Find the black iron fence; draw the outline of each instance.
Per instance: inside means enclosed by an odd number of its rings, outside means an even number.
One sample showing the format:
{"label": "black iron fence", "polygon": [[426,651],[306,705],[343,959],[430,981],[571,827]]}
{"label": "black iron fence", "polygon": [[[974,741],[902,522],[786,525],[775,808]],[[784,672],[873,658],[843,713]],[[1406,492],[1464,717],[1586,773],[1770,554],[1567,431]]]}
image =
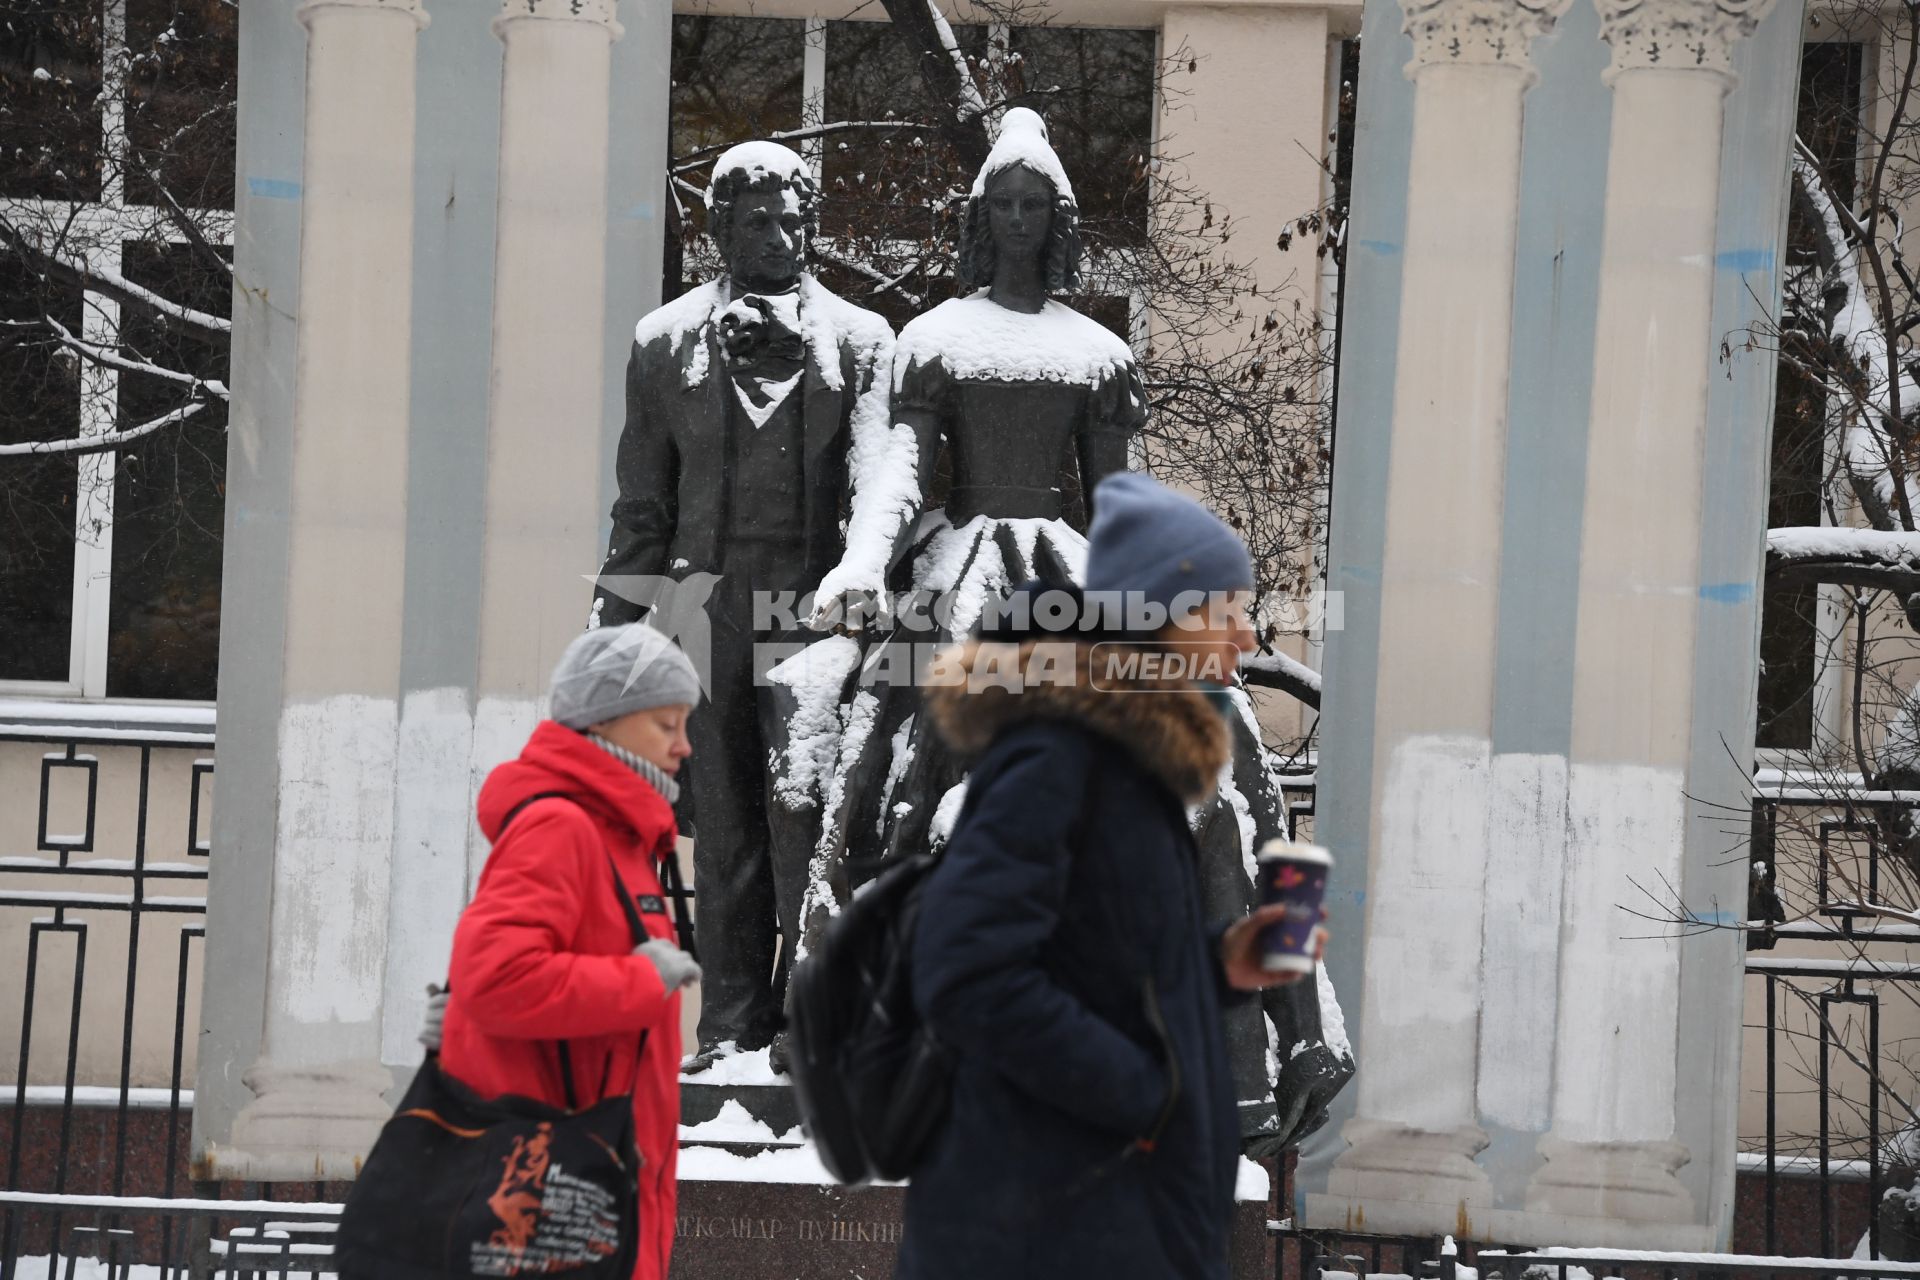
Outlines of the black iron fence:
{"label": "black iron fence", "polygon": [[[184,1192],[192,1099],[190,1070],[204,933],[212,763],[212,734],[170,733],[143,737],[105,727],[44,737],[18,730],[0,731],[0,970],[15,976],[0,992],[0,1043],[15,1051],[0,1061],[0,1144],[5,1176],[0,1204],[0,1266],[11,1272],[17,1256],[38,1257],[95,1229],[63,1221],[43,1205],[28,1212],[23,1196],[173,1196]],[[102,1248],[121,1239],[115,1227],[94,1232]]]}
{"label": "black iron fence", "polygon": [[[1916,1270],[1870,1259],[1920,1260],[1920,1199],[1885,1193],[1913,1187],[1920,1174],[1920,791],[1873,791],[1849,779],[1805,779],[1793,785],[1764,777],[1752,807],[1747,855],[1752,889],[1745,922],[1748,1011],[1742,1090],[1744,1103],[1732,1255],[1676,1255],[1603,1251],[1527,1253],[1516,1247],[1502,1253],[1436,1238],[1394,1238],[1296,1230],[1285,1215],[1291,1188],[1275,1225],[1275,1274],[1293,1280],[1326,1272],[1468,1278],[1453,1266],[1478,1267],[1479,1279],[1584,1280],[1583,1274],[1664,1280],[1743,1274],[1906,1275]],[[1733,927],[1689,917],[1676,902],[1672,928]],[[1837,1262],[1858,1251],[1863,1260]]]}
{"label": "black iron fence", "polygon": [[[207,1187],[188,1175],[192,1067],[205,913],[213,764],[212,735],[63,730],[54,736],[0,728],[0,970],[18,976],[0,998],[0,1079],[0,1280],[69,1276],[71,1260],[92,1259],[133,1280],[166,1280],[170,1272],[300,1272],[322,1265],[337,1187]],[[1910,1241],[1886,1239],[1874,1211],[1885,1188],[1910,1186],[1920,1168],[1920,867],[1920,793],[1774,786],[1754,802],[1750,856],[1748,1069],[1743,1086],[1763,1095],[1744,1147],[1735,1257],[1683,1262],[1646,1255],[1449,1253],[1447,1242],[1303,1233],[1276,1222],[1274,1272],[1291,1278],[1341,1271],[1466,1279],[1444,1268],[1469,1265],[1516,1280],[1583,1280],[1576,1271],[1678,1280],[1701,1271],[1905,1275],[1890,1265],[1778,1264],[1780,1255],[1833,1259],[1856,1249],[1902,1257]],[[1286,779],[1290,815],[1304,835],[1314,812],[1313,776]],[[126,1261],[160,1272],[121,1272]]]}

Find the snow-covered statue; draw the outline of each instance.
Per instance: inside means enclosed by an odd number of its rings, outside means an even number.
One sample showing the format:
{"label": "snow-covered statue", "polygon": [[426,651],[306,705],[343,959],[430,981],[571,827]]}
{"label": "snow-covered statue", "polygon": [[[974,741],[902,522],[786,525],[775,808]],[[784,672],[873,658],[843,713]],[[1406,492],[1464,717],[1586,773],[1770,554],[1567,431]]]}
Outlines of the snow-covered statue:
{"label": "snow-covered statue", "polygon": [[[1131,441],[1146,419],[1142,371],[1129,346],[1101,325],[1049,297],[1079,282],[1078,210],[1073,190],[1037,113],[1011,109],[964,208],[956,268],[962,294],[909,323],[900,334],[893,365],[892,432],[864,456],[856,449],[854,502],[847,557],[822,583],[820,622],[875,617],[872,601],[885,597],[887,549],[909,542],[908,558],[892,584],[913,589],[909,600],[938,600],[931,617],[898,617],[884,634],[872,626],[813,648],[805,665],[788,671],[810,735],[836,754],[795,761],[814,770],[824,812],[805,925],[811,938],[845,897],[888,859],[940,840],[962,794],[964,765],[917,713],[918,697],[901,680],[911,646],[953,641],[972,629],[988,602],[1027,580],[1080,581],[1086,540],[1070,523],[1060,478],[1075,468],[1081,494],[1127,464]],[[1303,984],[1275,989],[1265,997],[1270,1023],[1250,1003],[1232,1028],[1249,1129],[1291,1141],[1320,1121],[1325,1103],[1352,1072],[1329,988]],[[1233,689],[1235,762],[1215,801],[1196,815],[1212,912],[1223,919],[1252,898],[1252,859],[1260,841],[1290,834],[1284,801],[1247,692]],[[943,444],[952,476],[943,510],[924,511],[925,488]],[[1277,1086],[1279,1114],[1265,1101],[1268,1084]],[[808,704],[835,698],[838,715]]]}
{"label": "snow-covered statue", "polygon": [[[611,548],[596,589],[595,622],[621,623],[678,600],[704,612],[709,641],[709,699],[688,723],[700,957],[704,970],[696,1072],[729,1053],[772,1046],[781,1025],[783,1000],[775,965],[779,935],[794,938],[818,824],[768,800],[770,761],[786,753],[789,715],[763,677],[770,647],[806,639],[772,607],[757,615],[753,605],[810,596],[823,575],[843,561],[850,457],[877,452],[891,428],[887,402],[894,335],[881,317],[838,298],[803,269],[817,201],[817,187],[801,156],[777,144],[750,141],[719,156],[706,195],[709,229],[727,273],[656,310],[638,322],[626,379],[627,418],[619,445]],[[661,590],[663,579],[685,584],[681,592]]]}

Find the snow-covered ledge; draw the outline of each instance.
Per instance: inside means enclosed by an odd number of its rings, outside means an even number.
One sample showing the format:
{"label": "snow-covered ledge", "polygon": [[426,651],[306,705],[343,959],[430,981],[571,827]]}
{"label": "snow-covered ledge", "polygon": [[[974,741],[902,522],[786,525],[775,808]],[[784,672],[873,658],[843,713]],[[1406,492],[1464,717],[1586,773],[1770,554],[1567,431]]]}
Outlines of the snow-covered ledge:
{"label": "snow-covered ledge", "polygon": [[215,708],[211,703],[111,701],[92,699],[0,697],[0,737],[57,737],[67,733],[89,741],[123,740],[210,747],[215,741]]}

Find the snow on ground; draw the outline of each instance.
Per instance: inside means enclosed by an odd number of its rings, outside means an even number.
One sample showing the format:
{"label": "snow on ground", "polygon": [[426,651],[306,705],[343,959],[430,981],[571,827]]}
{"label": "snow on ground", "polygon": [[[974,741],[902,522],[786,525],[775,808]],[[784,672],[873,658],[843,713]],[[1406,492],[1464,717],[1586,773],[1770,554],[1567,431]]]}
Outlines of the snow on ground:
{"label": "snow on ground", "polygon": [[[683,1146],[678,1154],[677,1177],[681,1182],[694,1181],[786,1183],[822,1185],[839,1185],[836,1179],[826,1171],[812,1144],[777,1148],[749,1156],[714,1147]],[[869,1185],[896,1186],[905,1184],[877,1182]]]}
{"label": "snow on ground", "polygon": [[696,1125],[680,1125],[678,1131],[681,1142],[748,1143],[797,1143],[801,1138],[797,1128],[784,1134],[775,1133],[768,1124],[753,1117],[737,1099],[727,1099],[714,1118]]}
{"label": "snow on ground", "polygon": [[[682,1082],[700,1085],[752,1086],[783,1086],[790,1083],[784,1076],[776,1075],[770,1067],[770,1049],[762,1048],[751,1052],[731,1052],[717,1061],[705,1071],[693,1076],[682,1075]],[[726,1042],[726,1047],[731,1047],[731,1042]]]}

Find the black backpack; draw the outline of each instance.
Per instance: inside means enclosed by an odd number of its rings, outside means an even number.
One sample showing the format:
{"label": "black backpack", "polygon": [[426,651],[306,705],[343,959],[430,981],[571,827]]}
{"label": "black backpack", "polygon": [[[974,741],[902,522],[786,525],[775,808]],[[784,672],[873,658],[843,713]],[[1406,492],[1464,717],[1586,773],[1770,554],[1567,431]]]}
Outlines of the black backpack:
{"label": "black backpack", "polygon": [[895,864],[859,893],[831,923],[817,948],[793,967],[788,994],[790,1075],[803,1118],[824,1166],[839,1181],[852,1186],[872,1179],[899,1180],[911,1173],[945,1119],[951,1094],[952,1056],[921,1023],[913,1002],[910,969],[913,932],[925,883],[940,860],[939,852],[920,852]]}

